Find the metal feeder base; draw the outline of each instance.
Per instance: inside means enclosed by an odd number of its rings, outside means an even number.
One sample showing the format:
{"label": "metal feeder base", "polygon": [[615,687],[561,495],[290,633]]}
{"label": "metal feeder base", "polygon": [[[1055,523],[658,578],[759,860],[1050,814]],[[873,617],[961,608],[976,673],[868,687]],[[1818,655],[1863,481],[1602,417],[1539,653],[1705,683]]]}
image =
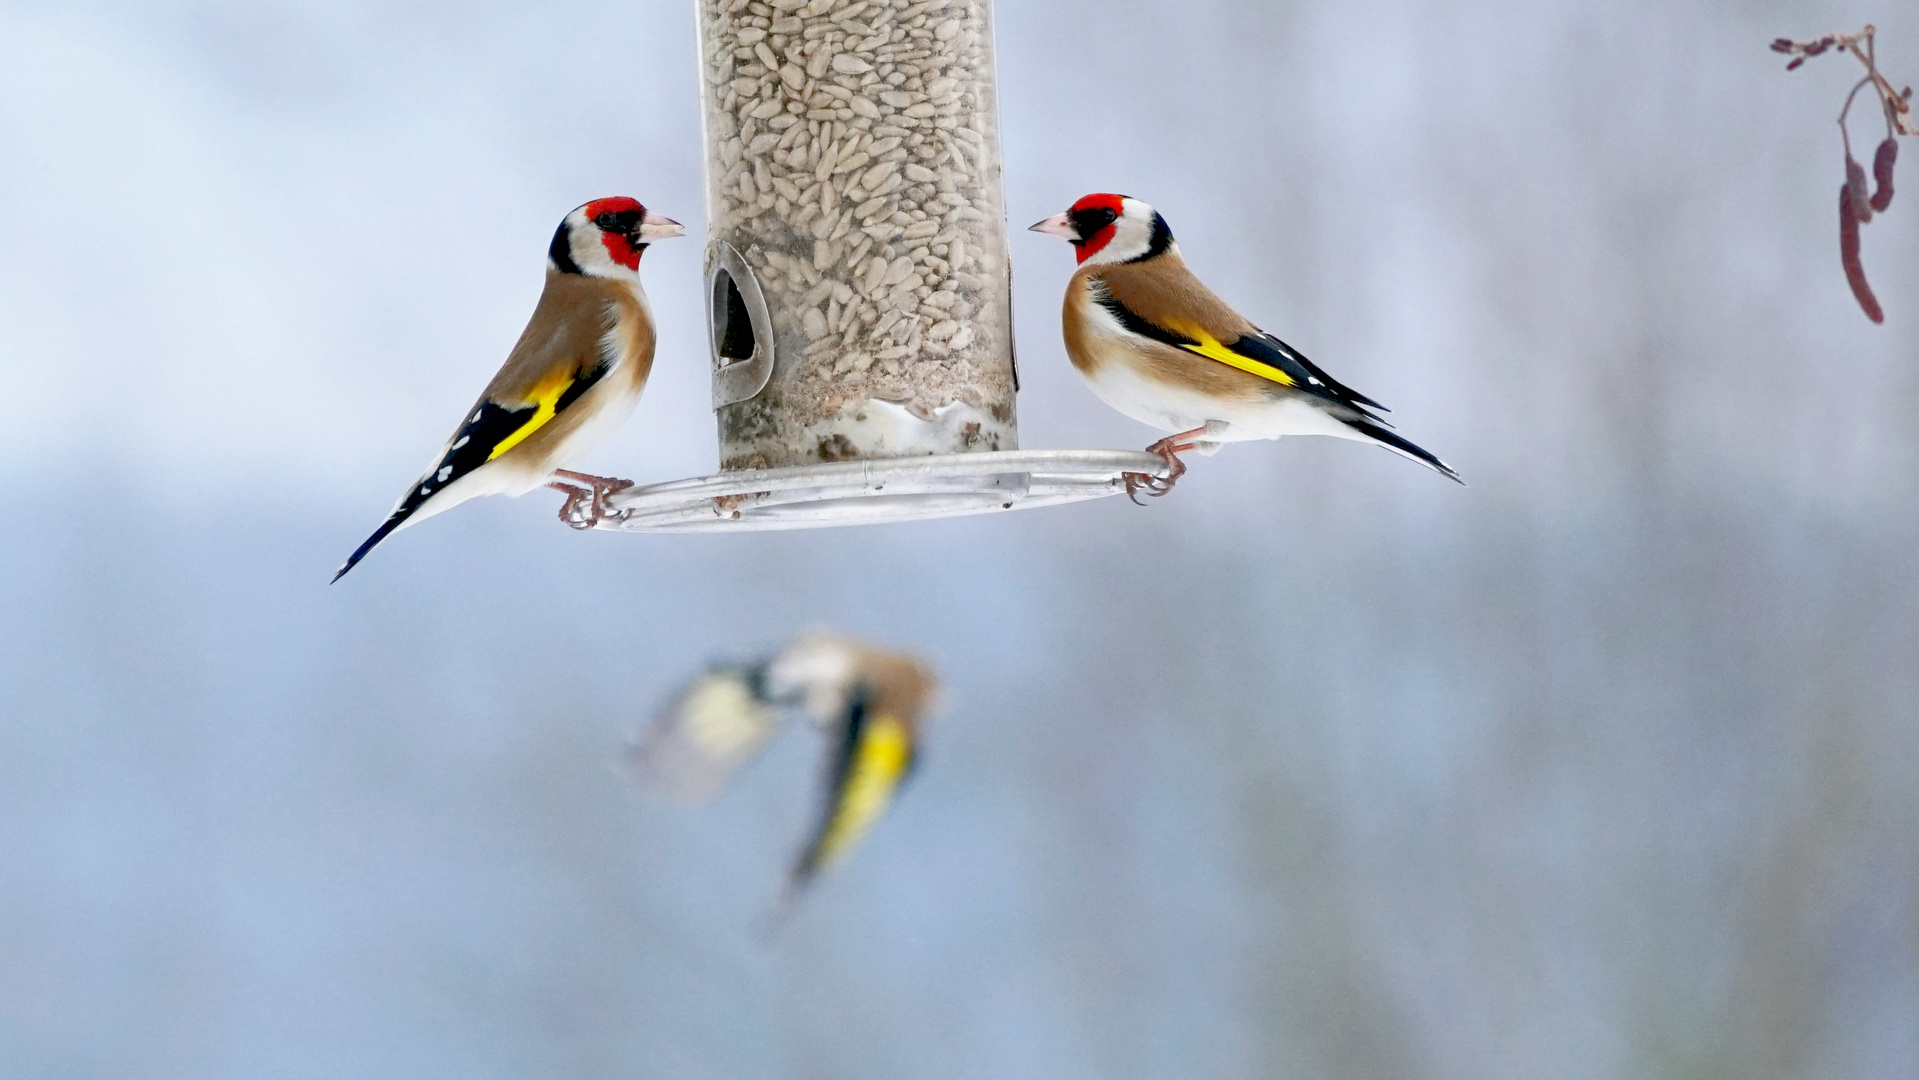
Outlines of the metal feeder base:
{"label": "metal feeder base", "polygon": [[632,532],[690,532],[786,530],[921,520],[1059,505],[1124,493],[1123,472],[1165,477],[1169,466],[1159,455],[1136,451],[1021,450],[852,461],[730,473],[636,487],[609,497],[611,513],[596,528]]}

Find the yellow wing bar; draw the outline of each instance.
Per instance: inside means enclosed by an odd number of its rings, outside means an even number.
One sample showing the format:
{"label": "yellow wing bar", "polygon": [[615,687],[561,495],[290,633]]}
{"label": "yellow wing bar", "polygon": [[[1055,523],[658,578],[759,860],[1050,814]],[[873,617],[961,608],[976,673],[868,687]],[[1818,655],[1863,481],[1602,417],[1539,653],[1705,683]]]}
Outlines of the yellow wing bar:
{"label": "yellow wing bar", "polygon": [[577,379],[577,372],[561,372],[550,376],[534,387],[527,400],[537,406],[534,415],[518,428],[501,440],[489,453],[488,460],[496,459],[530,436],[554,418],[561,398]]}
{"label": "yellow wing bar", "polygon": [[1268,364],[1243,356],[1226,346],[1204,330],[1195,326],[1180,326],[1171,328],[1183,336],[1193,339],[1194,344],[1179,344],[1180,348],[1223,363],[1249,373],[1289,387],[1296,385],[1295,381],[1284,372]]}
{"label": "yellow wing bar", "polygon": [[911,735],[905,725],[895,718],[881,715],[868,717],[855,756],[855,760],[837,797],[837,805],[816,849],[816,865],[823,866],[834,861],[850,850],[884,813],[910,761],[912,753]]}

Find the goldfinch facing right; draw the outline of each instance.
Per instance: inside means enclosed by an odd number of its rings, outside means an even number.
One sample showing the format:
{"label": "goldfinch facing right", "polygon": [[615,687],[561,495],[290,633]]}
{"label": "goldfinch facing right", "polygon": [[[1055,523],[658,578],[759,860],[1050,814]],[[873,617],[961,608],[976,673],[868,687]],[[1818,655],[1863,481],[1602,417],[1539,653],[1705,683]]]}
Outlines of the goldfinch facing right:
{"label": "goldfinch facing right", "polygon": [[1252,324],[1209,290],[1188,268],[1164,218],[1143,201],[1114,194],[1093,194],[1080,199],[1066,212],[1034,224],[1030,230],[1059,236],[1074,244],[1080,265],[1067,286],[1063,316],[1067,355],[1100,398],[1127,416],[1172,433],[1146,449],[1165,458],[1172,472],[1164,479],[1128,473],[1127,491],[1163,495],[1186,469],[1177,455],[1190,449],[1209,454],[1224,442],[1309,434],[1328,435],[1377,444],[1463,483],[1457,472],[1437,457],[1393,432],[1379,414],[1385,407],[1334,380],[1296,350]]}

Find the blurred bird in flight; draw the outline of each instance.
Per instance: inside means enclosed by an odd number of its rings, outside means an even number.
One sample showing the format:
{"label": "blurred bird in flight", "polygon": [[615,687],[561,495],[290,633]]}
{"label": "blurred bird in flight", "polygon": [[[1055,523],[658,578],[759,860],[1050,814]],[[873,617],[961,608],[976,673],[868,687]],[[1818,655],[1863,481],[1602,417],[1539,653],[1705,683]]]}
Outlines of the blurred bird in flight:
{"label": "blurred bird in flight", "polygon": [[336,571],[335,582],[391,533],[475,497],[496,494],[519,495],[544,485],[568,494],[559,514],[571,527],[589,528],[606,513],[605,498],[632,483],[570,471],[565,467],[594,449],[630,415],[647,381],[656,348],[652,317],[639,277],[640,257],[650,242],[683,235],[683,227],[625,196],[587,202],[566,215],[548,247],[544,290],[518,343],[428,470],[401,497],[385,521]]}
{"label": "blurred bird in flight", "polygon": [[1164,218],[1144,201],[1113,194],[1090,194],[1065,212],[1034,224],[1030,230],[1063,237],[1075,246],[1079,267],[1068,282],[1063,313],[1065,345],[1070,360],[1100,398],[1125,415],[1171,434],[1146,449],[1165,458],[1170,475],[1126,474],[1127,491],[1163,495],[1187,469],[1177,455],[1189,450],[1210,454],[1225,442],[1308,434],[1330,435],[1380,445],[1459,482],[1460,476],[1439,458],[1393,432],[1379,414],[1385,407],[1334,380],[1295,349],[1252,324],[1209,290],[1188,268]]}
{"label": "blurred bird in flight", "polygon": [[628,751],[641,782],[682,800],[704,800],[716,794],[736,770],[757,756],[779,727],[782,714],[796,710],[808,716],[826,737],[822,793],[812,827],[787,876],[781,907],[789,905],[815,876],[849,854],[886,812],[916,766],[922,718],[935,702],[935,673],[920,661],[849,637],[816,630],[801,636],[775,655],[745,664],[713,666],[696,678],[661,709]]}

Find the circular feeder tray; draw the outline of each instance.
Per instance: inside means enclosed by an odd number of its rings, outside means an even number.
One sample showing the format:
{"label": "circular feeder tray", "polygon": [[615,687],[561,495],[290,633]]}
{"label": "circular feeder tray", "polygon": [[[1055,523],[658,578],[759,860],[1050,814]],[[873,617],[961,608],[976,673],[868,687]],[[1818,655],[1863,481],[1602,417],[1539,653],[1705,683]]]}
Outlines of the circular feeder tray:
{"label": "circular feeder tray", "polygon": [[1165,477],[1169,467],[1160,456],[1139,451],[1030,450],[969,453],[841,462],[761,470],[747,470],[631,488],[606,499],[612,512],[596,528],[632,532],[689,532],[785,530],[921,520],[1051,506],[1125,493],[1123,472]]}

